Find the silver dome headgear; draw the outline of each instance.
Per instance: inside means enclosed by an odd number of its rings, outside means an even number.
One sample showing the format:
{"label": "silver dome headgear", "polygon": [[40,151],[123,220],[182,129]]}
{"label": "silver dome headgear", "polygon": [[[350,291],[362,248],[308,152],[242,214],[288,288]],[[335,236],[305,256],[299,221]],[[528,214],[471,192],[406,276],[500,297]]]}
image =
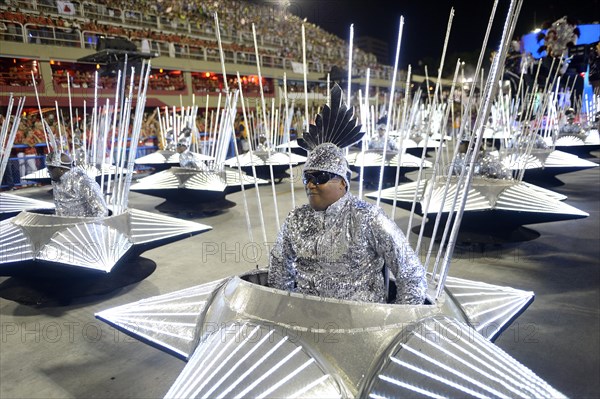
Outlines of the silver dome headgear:
{"label": "silver dome headgear", "polygon": [[46,157],[46,167],[54,167],[67,169],[71,169],[73,162],[70,156],[67,153],[55,151],[47,154]]}
{"label": "silver dome headgear", "polygon": [[329,172],[341,176],[349,187],[350,171],[343,149],[361,140],[364,135],[359,124],[353,114],[353,107],[347,108],[343,100],[343,93],[339,85],[335,84],[331,90],[331,106],[325,105],[321,113],[316,116],[314,125],[309,125],[309,131],[304,133],[302,138],[298,139],[298,144],[309,152],[303,171],[315,170]]}
{"label": "silver dome headgear", "polygon": [[185,146],[189,148],[191,143],[191,134],[192,130],[189,126],[185,126],[180,132],[178,136],[178,140],[177,145],[180,146]]}

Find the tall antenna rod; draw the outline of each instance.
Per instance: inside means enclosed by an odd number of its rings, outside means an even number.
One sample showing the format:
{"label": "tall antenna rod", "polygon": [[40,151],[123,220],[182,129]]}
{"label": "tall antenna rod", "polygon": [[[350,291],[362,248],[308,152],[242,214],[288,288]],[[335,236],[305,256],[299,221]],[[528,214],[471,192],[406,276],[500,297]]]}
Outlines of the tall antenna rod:
{"label": "tall antenna rod", "polygon": [[[264,127],[268,142],[272,142],[271,138],[269,134],[268,123],[266,112],[266,105],[264,97],[263,87],[262,82],[262,77],[260,65],[260,60],[258,50],[256,31],[255,25],[252,24],[253,37],[254,43],[256,60],[259,82],[259,87],[261,98],[261,103]],[[270,173],[273,196],[275,217],[276,226],[280,227],[278,207],[277,200],[272,163],[269,163],[269,167]],[[271,149],[269,145],[267,148],[267,152],[270,156],[271,153]],[[306,85],[305,87],[305,93],[306,91]]]}
{"label": "tall antenna rod", "polygon": [[220,33],[220,29],[218,17],[217,13],[215,11],[214,15],[215,25],[215,30],[219,49],[220,59],[222,70],[223,80],[226,93],[230,92],[229,91],[226,73],[224,57],[224,53],[222,47],[222,43]]}
{"label": "tall antenna rod", "polygon": [[[402,115],[402,119],[398,127],[398,131],[400,132],[400,142],[398,146],[398,154],[396,176],[395,175],[394,194],[391,218],[393,221],[395,218],[395,214],[397,203],[397,195],[399,179],[399,175],[400,169],[402,165],[402,155],[405,151],[404,146],[404,130],[408,131],[410,127],[407,126],[408,118],[407,111],[408,113],[408,101],[410,97],[410,90],[411,68],[409,64],[407,72],[406,86],[404,100],[403,110]],[[418,184],[417,189],[418,191]]]}
{"label": "tall antenna rod", "polygon": [[[303,66],[304,95],[305,101],[305,123],[303,127],[304,131],[308,131],[309,127],[309,120],[308,103],[307,80],[307,73],[306,51],[305,24],[304,26],[304,22],[301,27],[302,44]],[[327,87],[327,91],[329,92],[329,87]]]}
{"label": "tall antenna rod", "polygon": [[[263,237],[263,242],[267,244],[267,238],[261,199],[259,190],[258,186],[258,182],[256,178],[256,171],[254,160],[254,155],[252,145],[249,145],[249,152],[251,163],[252,174],[255,178],[254,180],[255,190],[256,195],[259,214],[259,219],[261,223],[261,229]],[[250,143],[251,139],[248,121],[241,82],[240,75],[237,71],[238,84],[240,96],[240,100],[242,107],[243,117],[245,126],[248,131],[248,139]],[[239,159],[238,162],[239,165]]]}
{"label": "tall antenna rod", "polygon": [[383,184],[383,174],[385,162],[386,154],[386,150],[388,143],[388,137],[389,133],[392,108],[393,107],[395,90],[398,69],[398,65],[400,49],[402,38],[403,28],[404,22],[404,18],[402,15],[400,19],[394,66],[394,69],[390,91],[390,96],[388,104],[388,118],[386,118],[386,129],[384,139],[384,143],[382,160],[379,178],[378,189],[378,194],[376,203],[378,207],[380,204],[382,184]]}
{"label": "tall antenna rod", "polygon": [[[441,77],[448,43],[454,14],[454,8],[451,8],[442,55],[438,72],[437,80],[433,97],[433,101],[431,105],[425,139],[425,144],[423,148],[419,171],[419,175],[421,174],[423,166],[423,162],[432,125],[434,113],[437,107],[439,90],[441,85]],[[415,248],[415,252],[419,254],[424,228],[426,223],[422,223]],[[431,195],[426,195],[425,200],[424,215],[426,215],[430,206]],[[458,73],[458,67],[457,67],[453,84],[455,84]],[[440,151],[436,151],[436,161],[439,160]],[[434,177],[435,179],[436,167],[434,163]],[[440,146],[443,142],[443,137],[440,143]],[[433,190],[433,185],[431,185],[431,190]]]}
{"label": "tall antenna rod", "polygon": [[346,103],[350,108],[351,104],[351,83],[353,62],[353,48],[354,30],[353,23],[350,26],[350,32],[348,52],[348,68],[347,81],[348,79],[347,86],[347,99]]}
{"label": "tall antenna rod", "polygon": [[[490,71],[484,93],[482,108],[476,120],[474,132],[476,133],[477,137],[474,145],[471,149],[471,154],[467,153],[471,158],[465,181],[460,205],[456,213],[455,222],[449,239],[440,274],[436,294],[436,299],[440,296],[443,288],[452,256],[464,210],[466,204],[467,196],[474,170],[477,154],[482,138],[485,124],[489,114],[493,98],[497,89],[496,83],[502,71],[500,65],[504,64],[510,42],[522,4],[522,0],[511,1],[503,30],[502,39],[500,43],[500,50],[495,58]],[[486,46],[485,44],[482,48],[482,53]]]}

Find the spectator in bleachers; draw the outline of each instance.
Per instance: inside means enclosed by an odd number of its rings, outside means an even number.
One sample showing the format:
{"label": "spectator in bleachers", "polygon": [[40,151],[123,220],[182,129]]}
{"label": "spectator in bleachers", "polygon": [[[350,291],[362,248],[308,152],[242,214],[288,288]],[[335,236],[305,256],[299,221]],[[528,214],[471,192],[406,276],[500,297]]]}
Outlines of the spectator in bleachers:
{"label": "spectator in bleachers", "polygon": [[[52,29],[56,29],[57,38],[61,45],[78,45],[82,30],[86,32],[84,38],[87,48],[93,45],[94,32],[111,36],[130,38],[141,47],[144,38],[152,49],[176,57],[187,57],[219,61],[217,42],[214,38],[214,11],[219,13],[224,51],[234,53],[238,63],[254,64],[254,49],[252,37],[252,22],[256,26],[259,42],[259,51],[264,57],[263,64],[277,67],[282,64],[278,58],[285,58],[298,63],[301,59],[301,29],[303,21],[296,16],[283,11],[235,0],[223,0],[216,2],[193,0],[186,2],[175,0],[94,0],[94,3],[82,3],[81,9],[89,11],[84,15],[45,15],[23,7],[24,13],[6,10],[2,16],[11,18],[21,24],[36,20],[36,25],[48,24],[29,32],[37,35],[34,40],[54,40],[50,37],[41,37],[45,31],[52,33]],[[309,53],[309,70],[323,72],[330,70],[333,65],[344,66],[347,62],[347,45],[342,39],[323,30],[311,23],[304,22]],[[371,76],[381,78],[391,69],[378,64],[374,55],[355,49],[353,74],[365,75],[367,68],[371,68]],[[5,37],[23,35],[17,32],[21,25],[6,25]],[[152,29],[148,29],[147,21],[162,21]],[[98,16],[101,22],[89,20],[89,16]],[[70,32],[59,29],[65,22]],[[178,35],[184,29],[192,34]],[[121,15],[126,19],[124,23],[118,23]],[[135,26],[136,20],[144,24]]]}

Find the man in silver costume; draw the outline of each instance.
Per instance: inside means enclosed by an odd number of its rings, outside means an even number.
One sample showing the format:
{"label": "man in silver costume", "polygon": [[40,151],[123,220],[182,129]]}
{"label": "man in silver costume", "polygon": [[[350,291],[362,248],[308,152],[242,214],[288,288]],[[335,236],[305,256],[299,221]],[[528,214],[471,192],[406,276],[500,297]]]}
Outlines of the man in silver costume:
{"label": "man in silver costume", "polygon": [[180,167],[184,168],[195,169],[201,169],[201,165],[199,165],[195,158],[193,153],[189,149],[189,138],[181,138],[177,144],[176,150],[179,155],[179,161]]}
{"label": "man in silver costume", "polygon": [[[321,144],[314,146],[308,157],[303,172],[303,180],[309,203],[292,210],[284,222],[270,255],[268,282],[271,287],[298,293],[341,299],[368,302],[388,302],[386,276],[393,275],[397,289],[395,304],[420,304],[424,302],[427,288],[424,268],[397,225],[379,207],[361,200],[348,191],[350,171],[342,149],[333,143],[320,140]],[[332,116],[334,113],[335,94],[332,89]],[[334,126],[325,120],[321,126]],[[341,112],[352,112],[344,107]]]}
{"label": "man in silver costume", "polygon": [[47,155],[46,164],[52,182],[54,199],[56,209],[55,214],[59,216],[98,217],[107,216],[108,212],[107,205],[102,195],[99,185],[91,178],[87,175],[83,169],[77,166],[73,166],[73,162],[71,158],[68,154],[59,152],[52,152]]}
{"label": "man in silver costume", "polygon": [[[491,179],[498,179],[509,180],[513,177],[511,171],[502,161],[498,156],[487,152],[482,146],[477,153],[473,171],[474,175],[484,177]],[[465,160],[467,156],[468,148],[468,141],[462,141],[458,149],[458,153],[449,166],[448,172],[458,176],[460,176],[464,168],[469,167]],[[526,145],[528,143],[522,144],[516,140],[510,144],[509,148]],[[542,144],[544,144],[542,139]]]}
{"label": "man in silver costume", "polygon": [[[378,136],[372,139],[369,144],[369,149],[376,150],[383,150],[385,143],[385,124],[379,124],[377,127]],[[397,149],[395,140],[389,136],[387,144],[387,151],[396,151]]]}
{"label": "man in silver costume", "polygon": [[177,144],[177,151],[179,154],[179,165],[183,168],[194,169],[198,169],[198,164],[197,166],[195,161],[194,156],[187,146],[187,142],[180,140]]}
{"label": "man in silver costume", "polygon": [[567,136],[571,135],[576,136],[580,136],[582,140],[585,140],[585,135],[584,135],[580,124],[576,122],[576,111],[572,108],[568,108],[565,112],[565,120],[564,124],[560,128],[559,132],[559,136]]}

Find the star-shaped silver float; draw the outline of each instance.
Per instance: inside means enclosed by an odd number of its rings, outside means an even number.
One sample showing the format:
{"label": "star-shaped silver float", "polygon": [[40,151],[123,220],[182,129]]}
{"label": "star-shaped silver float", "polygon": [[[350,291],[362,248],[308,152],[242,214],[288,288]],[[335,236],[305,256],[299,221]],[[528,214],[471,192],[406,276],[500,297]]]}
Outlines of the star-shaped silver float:
{"label": "star-shaped silver float", "polygon": [[0,270],[16,268],[23,264],[32,262],[40,266],[51,264],[75,268],[95,270],[108,273],[119,263],[137,256],[146,250],[210,230],[210,226],[134,209],[128,209],[123,212],[112,216],[95,218],[91,217],[68,217],[25,211],[12,218],[0,222]]}
{"label": "star-shaped silver float", "polygon": [[[383,150],[369,150],[361,152],[352,152],[348,154],[347,159],[351,170],[359,173],[363,171],[363,182],[370,184],[378,182],[382,164],[383,154]],[[418,170],[421,163],[421,158],[407,153],[400,153],[393,151],[386,151],[386,160],[384,164],[384,171],[383,182],[394,183],[396,175],[396,170],[400,161],[400,180],[406,180],[405,174],[412,171]],[[433,164],[427,160],[423,160],[423,168],[430,168]]]}
{"label": "star-shaped silver float", "polygon": [[[468,193],[462,223],[468,225],[486,226],[491,229],[502,225],[511,226],[519,226],[529,224],[584,218],[590,215],[561,201],[564,196],[554,194],[550,191],[530,184],[511,179],[496,179],[480,176],[474,176]],[[416,212],[423,214],[427,205],[426,191],[430,196],[427,214],[435,216],[440,210],[446,215],[452,210],[457,188],[457,179],[452,177],[444,196],[446,177],[434,180],[428,179],[419,183],[413,182],[405,183],[397,187],[392,187],[381,191],[381,200],[387,203],[393,203],[396,196],[397,206],[407,209],[411,209],[416,190]],[[373,192],[365,195],[370,198],[377,198],[379,192]],[[459,195],[455,203],[460,203],[463,195]]]}
{"label": "star-shaped silver float", "polygon": [[563,395],[491,342],[532,302],[534,296],[531,292],[450,277],[440,298],[432,304],[416,305],[379,304],[340,300],[291,293],[266,287],[266,271],[256,271],[155,297],[100,312],[96,317],[133,336],[183,359],[188,363],[164,397],[171,398],[234,397],[372,398],[395,397],[564,397]]}
{"label": "star-shaped silver float", "polygon": [[200,170],[188,168],[174,167],[143,178],[131,186],[130,190],[136,192],[163,198],[174,203],[181,203],[192,204],[197,208],[201,208],[205,211],[214,211],[229,208],[236,204],[225,199],[225,195],[241,190],[241,183],[246,188],[253,187],[256,180],[258,184],[268,184],[267,180],[257,179],[242,173],[241,180],[239,170],[230,170],[226,169],[222,171]]}
{"label": "star-shaped silver float", "polygon": [[[424,148],[426,148],[426,152],[445,146],[441,141],[441,134],[431,134],[427,139],[424,133],[419,133],[415,132],[407,137],[402,138],[402,146],[406,151],[406,152],[418,157],[420,157]],[[393,137],[397,137],[401,134],[398,132],[390,131],[390,140]]]}
{"label": "star-shaped silver float", "polygon": [[[163,150],[159,150],[149,154],[138,158],[134,161],[136,166],[149,167],[153,168],[157,172],[168,169],[172,167],[177,167],[180,165],[179,160],[179,154],[175,151]],[[214,157],[202,154],[196,152],[192,152],[195,162],[198,164],[202,163],[206,161],[214,160]]]}
{"label": "star-shaped silver float", "polygon": [[524,180],[533,181],[548,178],[552,178],[557,175],[587,169],[598,167],[598,164],[581,158],[575,155],[563,151],[548,149],[532,149],[529,154],[519,154],[501,153],[502,164],[509,169],[515,171],[525,169]]}
{"label": "star-shaped silver float", "polygon": [[546,139],[547,145],[553,145],[558,150],[559,150],[575,154],[583,154],[600,149],[600,135],[597,129],[591,129],[586,132],[579,134],[568,134],[559,136],[553,144],[551,135]]}
{"label": "star-shaped silver float", "polygon": [[15,216],[22,211],[48,210],[52,210],[56,207],[53,202],[43,201],[19,195],[4,193],[0,193],[0,220],[2,220]]}
{"label": "star-shaped silver float", "polygon": [[286,151],[290,151],[298,155],[305,156],[307,155],[307,151],[301,147],[300,146],[297,140],[293,140],[288,142],[279,144],[274,147],[277,149],[282,149]]}
{"label": "star-shaped silver float", "polygon": [[[273,178],[280,181],[284,178],[289,176],[286,172],[289,168],[306,162],[306,157],[294,153],[284,152],[253,151],[252,153],[247,152],[237,157],[233,157],[225,161],[225,165],[232,168],[237,168],[238,164],[244,172],[249,175],[254,175],[261,179],[271,180],[271,169],[273,172]],[[255,175],[252,167],[254,166]]]}
{"label": "star-shaped silver float", "polygon": [[[123,168],[119,168],[113,165],[107,164],[102,164],[101,170],[93,165],[87,164],[81,166],[88,176],[100,183],[101,179],[107,180],[110,175],[113,179],[117,173],[127,174],[127,171]],[[21,179],[35,182],[40,184],[47,185],[51,184],[51,179],[49,174],[47,168],[42,168],[32,173],[25,175]]]}

